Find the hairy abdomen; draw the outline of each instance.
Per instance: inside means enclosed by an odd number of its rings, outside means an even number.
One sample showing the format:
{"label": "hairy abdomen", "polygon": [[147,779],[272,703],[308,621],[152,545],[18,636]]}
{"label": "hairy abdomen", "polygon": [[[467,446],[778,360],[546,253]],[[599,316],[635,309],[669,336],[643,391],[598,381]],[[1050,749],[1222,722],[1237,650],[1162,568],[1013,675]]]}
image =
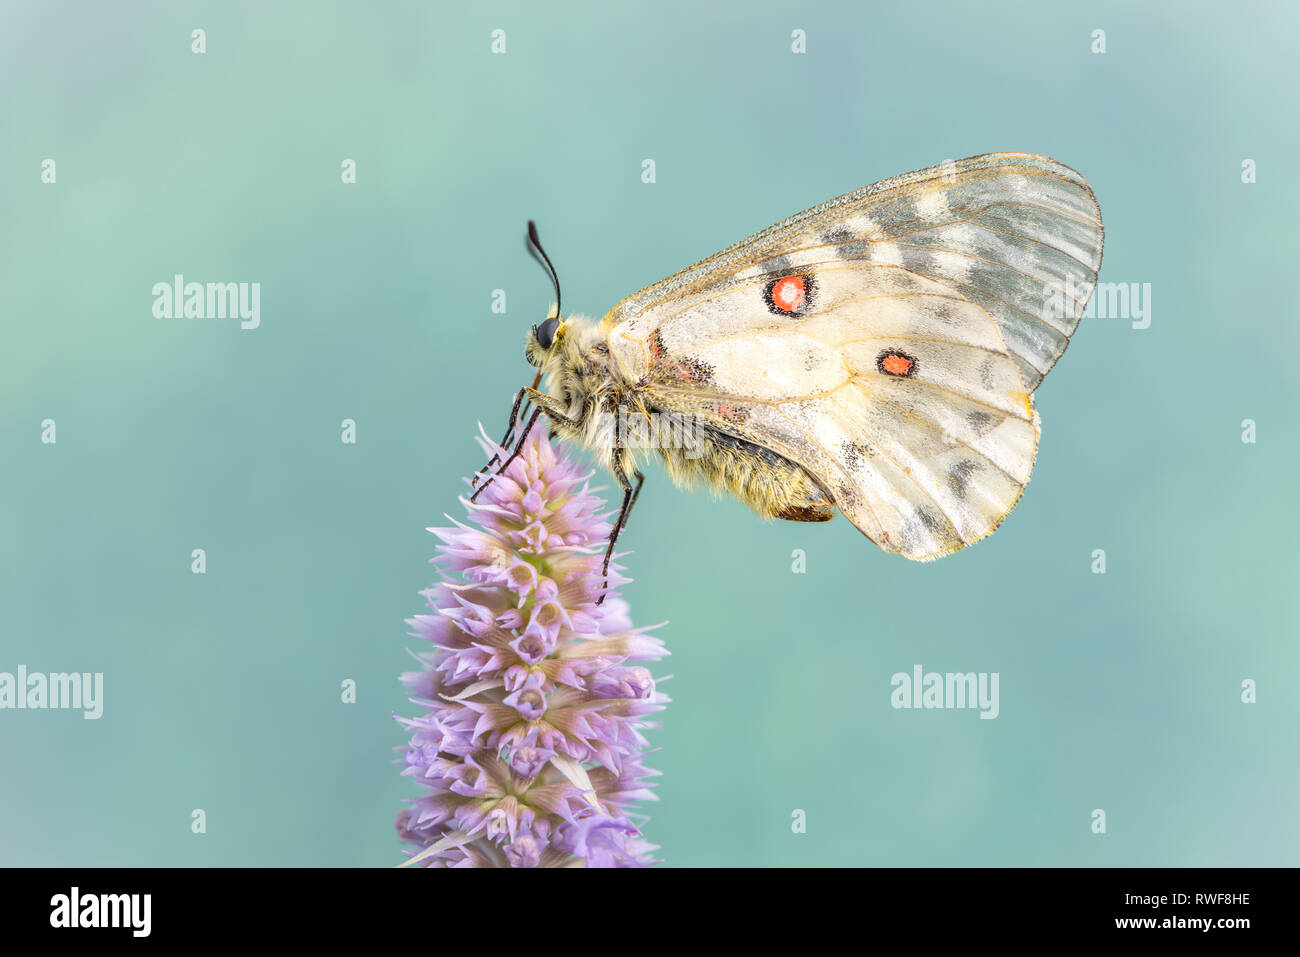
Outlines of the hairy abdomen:
{"label": "hairy abdomen", "polygon": [[763,517],[806,522],[826,521],[834,516],[833,497],[801,467],[779,454],[750,442],[712,430],[697,432],[694,447],[662,448],[658,450],[674,483],[687,488],[702,484],[717,493],[726,492],[746,503]]}

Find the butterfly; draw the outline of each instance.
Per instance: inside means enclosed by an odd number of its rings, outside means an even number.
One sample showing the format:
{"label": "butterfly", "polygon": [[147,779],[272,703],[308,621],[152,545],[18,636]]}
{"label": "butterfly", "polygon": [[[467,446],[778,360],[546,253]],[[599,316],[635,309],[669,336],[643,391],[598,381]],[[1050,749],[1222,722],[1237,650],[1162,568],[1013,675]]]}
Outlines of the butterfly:
{"label": "butterfly", "polygon": [[[559,281],[530,221],[529,240],[555,282],[556,305],[526,336],[525,356],[538,371],[533,384],[517,393],[502,451],[479,475],[508,466],[541,413],[549,418],[553,432],[590,450],[619,482],[624,498],[606,550],[605,569],[644,480],[640,462],[657,455],[676,484],[732,494],[766,518],[822,523],[839,512],[883,550],[923,562],[949,554],[992,533],[1017,503],[1031,475],[1041,429],[1032,394],[1067,347],[1096,283],[1104,239],[1099,207],[1083,176],[1054,160],[1033,154],[993,153],[945,163],[875,183],[795,215],[623,300],[598,321],[560,313]],[[533,405],[513,451],[505,460],[523,402]]]}

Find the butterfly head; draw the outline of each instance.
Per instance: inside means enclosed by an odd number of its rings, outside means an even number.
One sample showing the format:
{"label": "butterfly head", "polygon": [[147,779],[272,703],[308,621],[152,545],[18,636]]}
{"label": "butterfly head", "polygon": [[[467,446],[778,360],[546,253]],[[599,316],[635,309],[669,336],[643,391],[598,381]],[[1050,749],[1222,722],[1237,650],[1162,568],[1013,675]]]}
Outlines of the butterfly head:
{"label": "butterfly head", "polygon": [[561,343],[566,335],[568,322],[558,316],[558,304],[551,308],[547,318],[539,325],[533,325],[526,338],[525,355],[528,362],[539,369],[543,367],[548,357],[559,353]]}
{"label": "butterfly head", "polygon": [[571,417],[579,415],[583,409],[590,408],[589,400],[603,396],[612,385],[609,373],[609,350],[596,323],[580,316],[564,316],[561,311],[560,287],[554,267],[541,246],[534,222],[528,221],[527,247],[546,268],[554,286],[556,300],[542,323],[531,328],[526,338],[525,353],[528,362],[539,370],[538,381],[545,379],[547,389],[567,404]]}

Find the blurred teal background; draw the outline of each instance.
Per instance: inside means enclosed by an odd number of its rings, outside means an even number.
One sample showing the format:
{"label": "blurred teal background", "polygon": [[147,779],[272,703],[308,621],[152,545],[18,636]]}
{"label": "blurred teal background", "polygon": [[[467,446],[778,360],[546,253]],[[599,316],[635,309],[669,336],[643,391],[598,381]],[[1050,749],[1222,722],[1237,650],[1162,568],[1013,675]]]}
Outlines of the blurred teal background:
{"label": "blurred teal background", "polygon": [[[703,4],[0,3],[0,494],[0,670],[105,672],[105,713],[0,711],[0,865],[391,865],[401,859],[391,820],[413,790],[391,762],[403,736],[390,714],[412,711],[398,683],[435,542],[424,529],[460,512],[462,477],[480,464],[476,423],[498,432],[513,392],[529,378],[522,337],[552,301],[549,283],[522,245],[526,218],[535,218],[564,285],[566,309],[600,315],[622,297],[786,215],[879,178],[986,151],[1046,153],[1082,171],[1099,196],[1107,235],[1102,281],[1152,284],[1152,325],[1090,319],[1037,395],[1045,436],[1025,499],[992,539],[934,565],[885,556],[842,519],[825,526],[760,523],[742,506],[676,490],[654,469],[627,533],[630,602],[639,623],[666,620],[668,706],[650,763],[664,772],[646,833],[669,865],[1293,865],[1300,861],[1296,550],[1297,403],[1295,11],[1188,4]],[[999,672],[1001,716],[890,708],[890,675],[919,663],[929,670]],[[153,318],[151,287],[178,272],[192,280],[261,282],[261,323]],[[207,574],[190,574],[191,549],[207,550]],[[191,809],[206,810],[208,834],[190,834]],[[1245,678],[1258,681],[1258,704],[1239,701]],[[1090,832],[1092,809],[1106,810],[1108,834]],[[358,682],[358,703],[339,703],[344,679]],[[57,445],[39,441],[44,418],[57,421]],[[357,421],[357,444],[339,442],[344,418]],[[494,28],[506,30],[507,54],[489,52]],[[806,30],[807,54],[791,53],[791,30]],[[492,290],[507,290],[507,314],[490,311]],[[192,29],[206,29],[207,53],[191,53]],[[1091,573],[1093,549],[1106,549],[1108,573]],[[344,158],[357,161],[356,185],[340,182]],[[1245,158],[1258,163],[1258,183],[1240,182]],[[793,549],[806,550],[807,574],[791,573]],[[1092,30],[1106,30],[1107,53],[1092,54]],[[657,183],[640,181],[644,158],[656,160]],[[57,183],[41,183],[44,159],[57,161]],[[807,833],[791,833],[793,810],[807,812]]]}

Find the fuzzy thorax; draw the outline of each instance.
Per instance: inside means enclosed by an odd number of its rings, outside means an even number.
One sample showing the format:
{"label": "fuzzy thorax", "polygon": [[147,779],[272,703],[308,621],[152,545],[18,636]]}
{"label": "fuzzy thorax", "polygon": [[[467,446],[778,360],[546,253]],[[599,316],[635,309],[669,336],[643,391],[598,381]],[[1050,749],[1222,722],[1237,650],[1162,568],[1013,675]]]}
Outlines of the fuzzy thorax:
{"label": "fuzzy thorax", "polygon": [[[560,416],[552,416],[552,426],[557,433],[594,452],[608,468],[615,460],[608,430],[610,417],[629,393],[629,384],[611,359],[608,347],[598,323],[590,318],[576,315],[565,317],[556,329],[550,349],[541,348],[535,326],[528,334],[525,352],[527,360],[541,371],[543,391],[554,400],[554,409]],[[555,315],[553,307],[548,318]]]}

